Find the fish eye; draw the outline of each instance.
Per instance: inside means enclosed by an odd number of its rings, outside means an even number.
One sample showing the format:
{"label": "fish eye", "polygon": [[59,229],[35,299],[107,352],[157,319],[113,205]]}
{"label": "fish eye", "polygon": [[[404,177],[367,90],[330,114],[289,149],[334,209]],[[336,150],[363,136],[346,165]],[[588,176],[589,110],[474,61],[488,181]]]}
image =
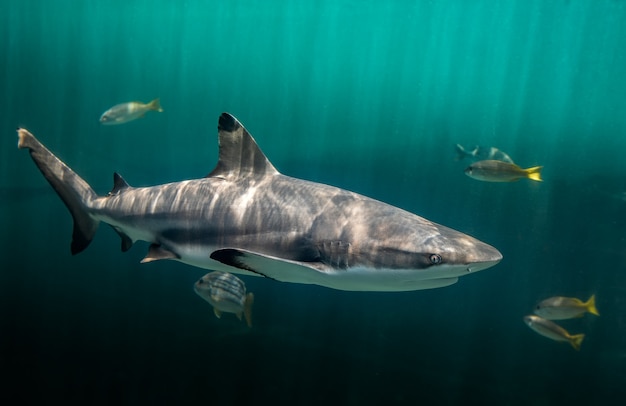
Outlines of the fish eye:
{"label": "fish eye", "polygon": [[201,280],[198,280],[198,284],[202,284],[204,282],[203,279],[199,279]]}
{"label": "fish eye", "polygon": [[440,264],[442,260],[441,256],[438,254],[430,254],[429,259],[431,264],[436,265],[436,264]]}

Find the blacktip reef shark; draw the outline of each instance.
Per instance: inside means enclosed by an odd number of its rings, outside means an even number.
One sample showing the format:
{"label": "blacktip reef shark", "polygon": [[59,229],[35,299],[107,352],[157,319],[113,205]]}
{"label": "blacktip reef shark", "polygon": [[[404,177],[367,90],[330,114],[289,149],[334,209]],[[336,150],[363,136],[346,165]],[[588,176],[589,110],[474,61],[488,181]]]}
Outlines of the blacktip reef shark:
{"label": "blacktip reef shark", "polygon": [[74,221],[71,254],[80,253],[90,244],[100,222],[109,223],[122,238],[122,251],[128,251],[135,241],[142,240],[151,243],[143,262],[171,259],[202,268],[240,274],[262,276],[285,282],[311,284],[347,291],[408,291],[448,286],[457,282],[458,278],[493,266],[503,258],[498,250],[474,238],[385,203],[339,188],[286,176],[277,171],[242,124],[230,114],[223,112],[218,121],[219,159],[215,169],[205,177],[149,187],[132,187],[115,172],[113,189],[106,196],[98,196],[88,184],[25,129],[18,129],[18,148],[28,148],[35,163],[70,211]]}

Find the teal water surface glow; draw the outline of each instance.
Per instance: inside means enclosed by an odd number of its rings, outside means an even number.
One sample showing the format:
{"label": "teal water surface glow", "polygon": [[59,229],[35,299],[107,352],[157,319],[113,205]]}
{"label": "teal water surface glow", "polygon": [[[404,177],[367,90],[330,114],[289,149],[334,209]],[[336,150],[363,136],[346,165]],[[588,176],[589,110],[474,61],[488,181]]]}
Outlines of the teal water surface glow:
{"label": "teal water surface glow", "polygon": [[[3,264],[0,274],[0,332],[1,400],[74,404],[361,404],[463,404],[524,405],[621,404],[626,394],[626,159],[626,2],[618,0],[266,1],[82,1],[7,0],[0,3],[0,217]],[[243,278],[256,297],[253,329],[227,314],[219,320],[191,287],[206,271],[174,262],[139,263],[148,246],[138,242],[128,253],[120,253],[118,235],[103,225],[89,248],[78,256],[70,256],[71,217],[26,154],[16,148],[15,127],[26,127],[103,195],[111,189],[114,170],[135,187],[205,176],[217,162],[217,119],[224,110],[233,114],[249,129],[273,164],[285,174],[354,190],[470,234],[497,247],[505,257],[499,265],[446,288],[393,294],[345,292],[254,278]],[[601,315],[562,322],[570,332],[587,334],[580,352],[535,334],[521,322],[538,301],[557,294],[587,299],[594,292]],[[498,146],[523,167],[542,165],[544,182],[486,183],[471,179],[462,172],[469,162],[455,160],[454,144]],[[165,111],[119,126],[100,126],[99,116],[114,104],[134,100],[146,102],[159,96]]]}

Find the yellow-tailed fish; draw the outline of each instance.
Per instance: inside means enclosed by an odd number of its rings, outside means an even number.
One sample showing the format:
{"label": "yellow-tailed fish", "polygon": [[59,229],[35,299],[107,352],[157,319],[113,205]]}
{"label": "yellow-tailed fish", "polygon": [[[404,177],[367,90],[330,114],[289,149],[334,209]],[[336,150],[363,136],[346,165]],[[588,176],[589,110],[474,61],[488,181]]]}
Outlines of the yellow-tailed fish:
{"label": "yellow-tailed fish", "polygon": [[553,320],[560,320],[581,317],[587,312],[597,316],[600,316],[595,304],[595,295],[592,295],[586,302],[582,302],[579,298],[564,297],[558,296],[546,299],[537,304],[534,310],[534,313],[546,319]]}
{"label": "yellow-tailed fish", "polygon": [[157,98],[148,103],[134,102],[123,103],[114,106],[102,114],[100,118],[100,123],[104,125],[114,125],[121,124],[143,117],[147,111],[151,111],[164,112],[160,104],[160,100]]}
{"label": "yellow-tailed fish", "polygon": [[465,169],[465,174],[474,179],[489,182],[509,182],[516,181],[523,178],[527,178],[536,181],[542,181],[540,172],[543,167],[539,166],[524,169],[515,164],[496,160],[484,160],[473,163]]}
{"label": "yellow-tailed fish", "polygon": [[525,324],[540,335],[556,341],[569,342],[575,350],[580,350],[581,344],[584,338],[585,334],[578,334],[572,335],[563,328],[551,321],[535,315],[526,315],[524,319]]}

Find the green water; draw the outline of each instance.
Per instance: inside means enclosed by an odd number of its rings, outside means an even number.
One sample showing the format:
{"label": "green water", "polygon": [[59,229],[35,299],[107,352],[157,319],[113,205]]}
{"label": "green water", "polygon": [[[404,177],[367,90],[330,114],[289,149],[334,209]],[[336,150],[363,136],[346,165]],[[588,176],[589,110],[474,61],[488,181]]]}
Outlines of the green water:
{"label": "green water", "polygon": [[[106,404],[479,404],[508,405],[621,404],[626,396],[626,164],[626,3],[618,0],[504,1],[133,1],[0,1],[0,238],[3,261],[0,278],[0,400],[16,396],[25,403]],[[256,298],[253,329],[228,314],[218,320],[191,287],[206,271],[174,262],[139,264],[148,244],[137,243],[128,253],[120,253],[118,235],[102,226],[90,247],[78,256],[70,256],[71,218],[24,151],[17,151],[15,127],[25,126],[103,195],[111,189],[113,170],[137,187],[205,176],[217,160],[217,119],[224,110],[233,114],[247,127],[274,165],[285,174],[354,190],[470,234],[498,248],[505,257],[499,265],[446,288],[393,294],[348,292],[243,277]],[[580,352],[532,332],[521,320],[539,300],[555,295],[586,297],[596,293],[600,315],[560,323],[571,332],[587,334]],[[544,182],[486,183],[471,179],[462,172],[470,161],[455,161],[454,144],[497,146],[523,167],[542,165]],[[99,115],[115,104],[133,100],[148,101],[159,96],[165,111],[119,126],[100,126]]]}

